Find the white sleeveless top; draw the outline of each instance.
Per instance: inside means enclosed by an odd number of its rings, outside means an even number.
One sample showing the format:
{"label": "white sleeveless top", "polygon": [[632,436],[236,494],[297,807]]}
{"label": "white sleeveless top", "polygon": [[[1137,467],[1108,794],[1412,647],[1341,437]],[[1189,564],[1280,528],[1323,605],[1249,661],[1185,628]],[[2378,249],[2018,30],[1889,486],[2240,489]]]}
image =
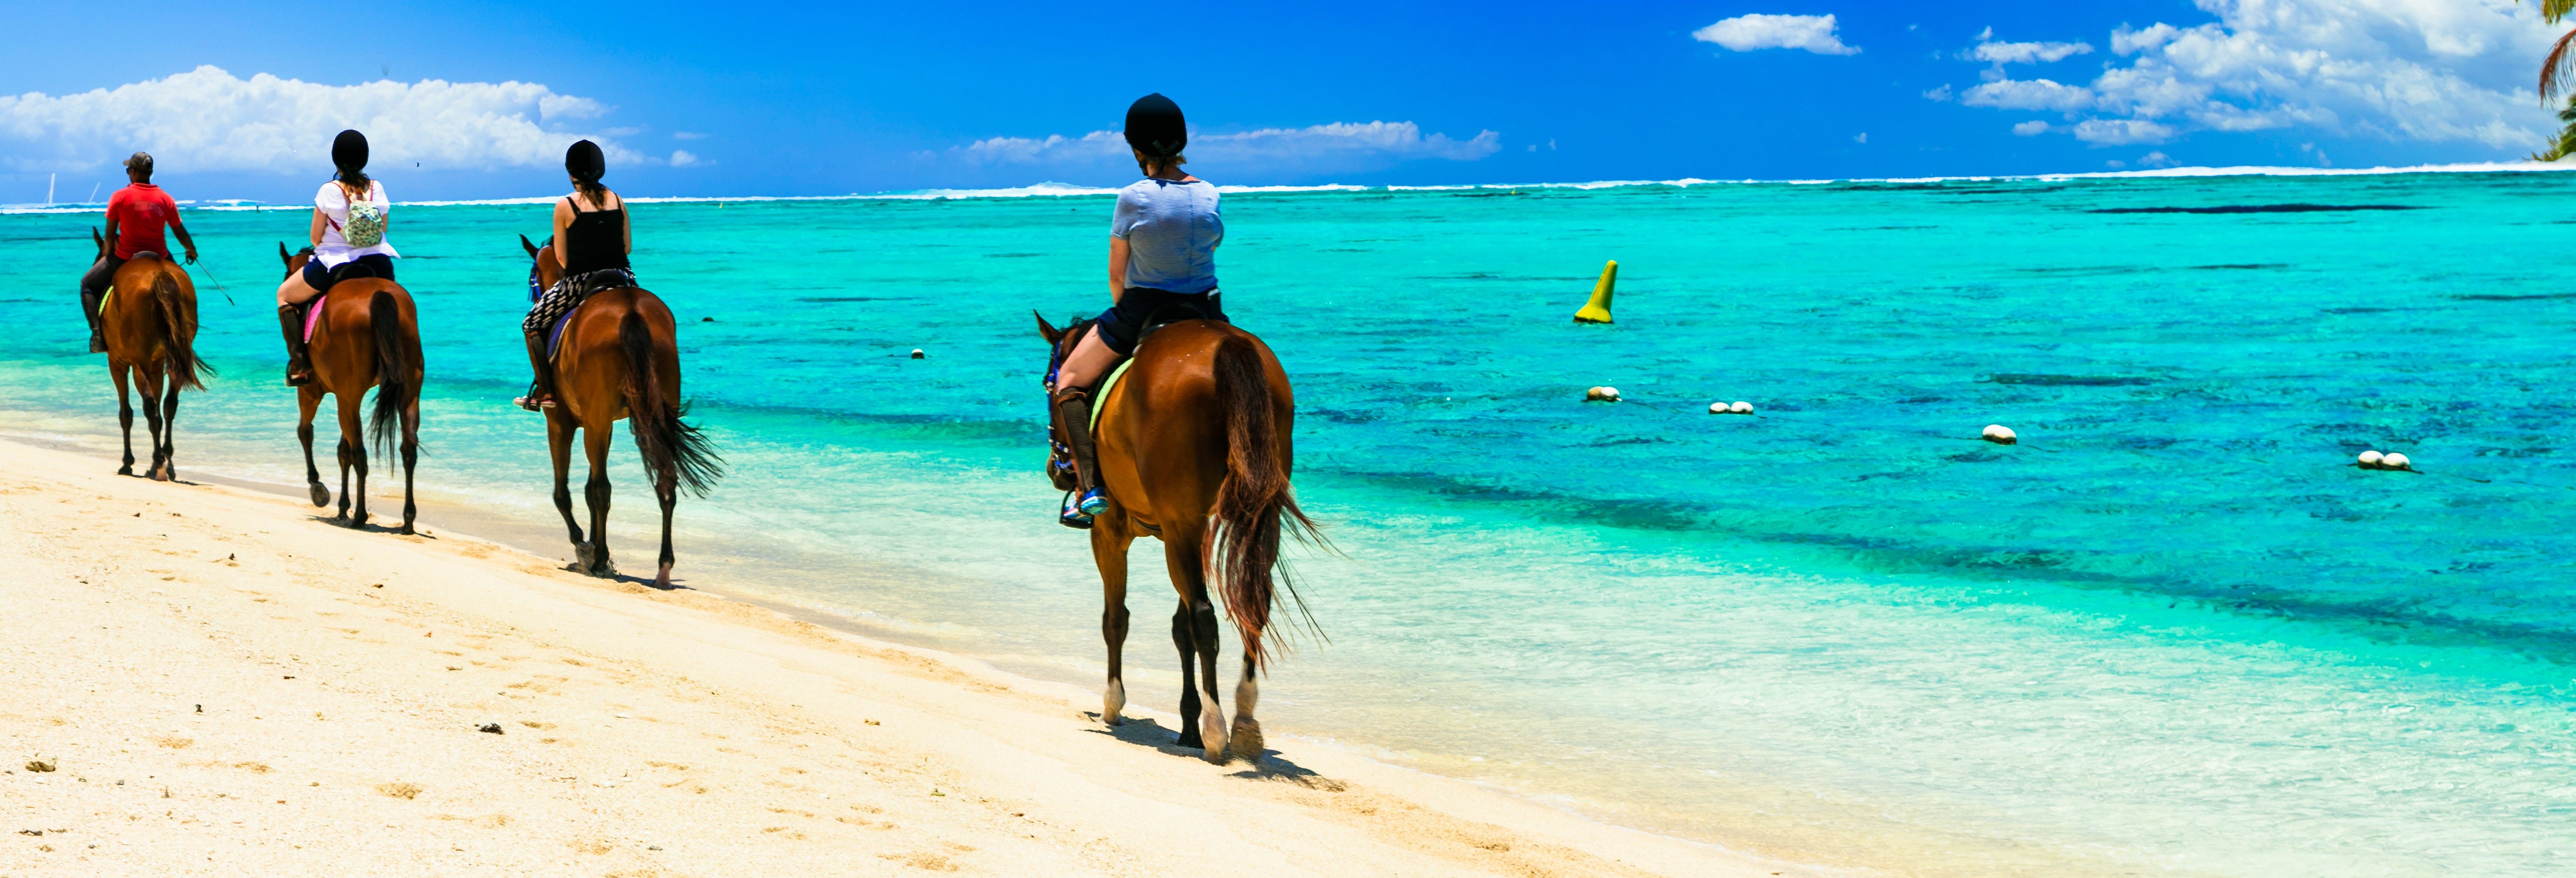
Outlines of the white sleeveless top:
{"label": "white sleeveless top", "polygon": [[[341,184],[335,180],[322,185],[315,198],[315,205],[327,218],[321,241],[315,248],[315,256],[326,269],[335,268],[357,257],[378,254],[396,258],[401,256],[390,243],[390,234],[376,245],[362,248],[352,247],[346,239],[342,228],[348,220],[349,201]],[[385,194],[381,181],[370,180],[368,200],[390,220],[390,203]]]}

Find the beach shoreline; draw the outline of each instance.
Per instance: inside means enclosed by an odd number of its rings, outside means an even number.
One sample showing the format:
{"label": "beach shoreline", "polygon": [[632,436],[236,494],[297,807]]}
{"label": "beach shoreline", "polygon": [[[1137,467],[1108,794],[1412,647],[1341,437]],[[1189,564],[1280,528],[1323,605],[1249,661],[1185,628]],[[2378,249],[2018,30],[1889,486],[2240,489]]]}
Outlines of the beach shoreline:
{"label": "beach shoreline", "polygon": [[701,874],[1117,873],[1841,875],[1603,824],[1553,807],[1274,733],[1271,761],[1211,766],[1169,743],[1172,718],[1151,712],[1113,731],[1083,712],[1094,693],[1006,674],[976,660],[869,639],[712,594],[579,577],[550,559],[438,525],[413,538],[333,526],[297,500],[242,486],[119,478],[96,456],[0,439],[0,536],[20,560],[0,582],[21,637],[0,658],[0,671],[16,682],[0,723],[16,746],[1,777],[19,824],[0,846],[0,874],[510,873]]}

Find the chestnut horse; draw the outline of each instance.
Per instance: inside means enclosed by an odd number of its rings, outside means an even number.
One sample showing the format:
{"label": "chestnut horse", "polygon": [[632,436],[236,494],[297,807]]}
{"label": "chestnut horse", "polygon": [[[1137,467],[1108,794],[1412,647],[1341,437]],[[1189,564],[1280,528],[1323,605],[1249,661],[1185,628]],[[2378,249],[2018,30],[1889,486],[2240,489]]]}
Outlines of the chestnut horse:
{"label": "chestnut horse", "polygon": [[[144,399],[144,415],[153,441],[147,476],[159,482],[175,479],[175,413],[181,387],[205,389],[199,374],[215,374],[192,350],[198,324],[193,282],[182,267],[158,254],[139,253],[113,273],[112,292],[102,304],[100,315],[111,377],[119,395],[119,420],[124,439],[124,455],[118,475],[132,475],[130,378]],[[100,258],[108,255],[110,243],[94,227],[93,234]]]}
{"label": "chestnut horse", "polygon": [[[1125,604],[1128,548],[1140,534],[1163,541],[1168,572],[1180,600],[1171,625],[1183,670],[1180,746],[1202,748],[1205,760],[1221,764],[1235,754],[1256,762],[1263,756],[1263,736],[1254,715],[1257,682],[1280,633],[1269,626],[1281,586],[1311,629],[1313,621],[1278,561],[1282,531],[1317,545],[1322,540],[1295,501],[1290,486],[1294,406],[1291,386],[1271,350],[1258,338],[1223,321],[1185,320],[1155,329],[1137,346],[1123,379],[1096,400],[1095,449],[1110,507],[1094,517],[1090,546],[1104,586],[1103,634],[1108,648],[1103,720],[1115,726],[1125,703],[1121,654],[1130,619]],[[1208,590],[1213,578],[1242,644],[1243,668],[1230,729],[1217,694],[1219,628]],[[1040,331],[1054,347],[1050,373],[1090,326],[1081,322],[1060,331],[1038,316]]]}
{"label": "chestnut horse", "polygon": [[[356,528],[368,522],[366,483],[370,463],[358,420],[363,398],[371,387],[377,392],[368,425],[379,451],[392,454],[399,425],[399,452],[405,480],[401,534],[413,534],[416,511],[413,493],[424,364],[413,298],[394,281],[368,276],[339,281],[305,307],[321,310],[307,345],[313,380],[297,389],[300,413],[297,433],[307,464],[308,489],[314,507],[327,506],[332,495],[320,479],[313,457],[314,419],[325,394],[336,396],[340,439],[336,446],[341,477],[340,503],[335,517]],[[282,241],[278,248],[288,276],[299,272],[313,256],[310,247],[290,255]],[[349,482],[352,469],[357,476],[354,490]]]}
{"label": "chestnut horse", "polygon": [[[556,405],[545,410],[555,480],[554,501],[565,520],[580,569],[595,577],[615,577],[605,534],[611,498],[607,459],[616,420],[629,420],[646,474],[652,479],[662,516],[659,568],[653,586],[668,589],[674,560],[671,525],[679,488],[703,499],[722,474],[722,461],[700,429],[683,421],[689,407],[682,397],[674,317],[662,300],[643,288],[624,286],[600,290],[585,298],[569,315],[553,357]],[[585,494],[591,517],[589,542],[574,517],[568,485],[571,441],[576,430],[582,431],[590,472]],[[540,248],[522,235],[520,241],[533,262],[532,275],[539,289],[550,288],[562,275],[551,245]]]}

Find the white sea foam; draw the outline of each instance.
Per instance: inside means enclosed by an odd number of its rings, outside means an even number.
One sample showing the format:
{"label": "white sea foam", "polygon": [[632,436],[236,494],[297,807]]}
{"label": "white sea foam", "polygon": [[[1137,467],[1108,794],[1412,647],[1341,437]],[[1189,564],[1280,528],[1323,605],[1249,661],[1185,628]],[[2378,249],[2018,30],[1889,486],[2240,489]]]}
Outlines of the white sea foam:
{"label": "white sea foam", "polygon": [[[1374,186],[1350,184],[1218,186],[1220,192],[1231,194],[1329,193],[1341,192],[1466,192],[1500,190],[1592,190],[1657,187],[1685,188],[1721,185],[1776,185],[1807,186],[1843,183],[1886,183],[1903,184],[2001,182],[2184,177],[2275,176],[2347,176],[2478,173],[2539,173],[2576,171],[2576,165],[2519,161],[2336,168],[2269,166],[2186,167],[2090,172],[1871,178],[1713,180],[1693,177],[1667,180],[1610,180],[1563,182],[1390,185]],[[931,189],[835,195],[647,196],[625,199],[640,204],[737,203],[892,200],[950,200],[1112,196],[1117,189],[1050,182],[1018,187],[967,189]],[[559,195],[506,198],[403,201],[402,206],[496,206],[548,204]],[[104,208],[102,203],[0,204],[0,215],[91,213]],[[179,202],[188,210],[241,210],[302,209],[302,204],[272,204],[246,198]]]}

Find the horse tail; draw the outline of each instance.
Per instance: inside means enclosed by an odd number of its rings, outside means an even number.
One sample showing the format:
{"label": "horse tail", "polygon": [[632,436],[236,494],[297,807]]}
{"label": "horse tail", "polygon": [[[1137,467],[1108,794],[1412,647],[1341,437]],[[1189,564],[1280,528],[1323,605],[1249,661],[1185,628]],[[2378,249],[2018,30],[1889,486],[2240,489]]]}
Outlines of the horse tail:
{"label": "horse tail", "polygon": [[620,319],[619,338],[626,362],[625,392],[630,424],[648,475],[658,483],[669,476],[695,496],[704,497],[723,474],[723,461],[698,427],[683,422],[690,406],[685,400],[674,406],[664,397],[655,360],[656,344],[640,311],[630,310]]}
{"label": "horse tail", "polygon": [[391,461],[401,413],[415,403],[422,389],[411,380],[412,373],[421,369],[421,355],[416,337],[404,332],[398,301],[389,289],[379,288],[372,295],[369,307],[378,378],[375,402],[370,418],[370,431],[379,451]]}
{"label": "horse tail", "polygon": [[1231,333],[1218,345],[1213,368],[1218,407],[1225,422],[1227,439],[1227,473],[1217,492],[1215,550],[1209,565],[1218,580],[1228,614],[1239,629],[1248,657],[1265,668],[1270,646],[1286,647],[1286,639],[1268,625],[1279,591],[1284,589],[1310,631],[1315,623],[1278,552],[1283,530],[1305,543],[1322,544],[1322,537],[1295,501],[1290,484],[1290,460],[1282,458],[1275,403],[1259,351],[1247,337]]}
{"label": "horse tail", "polygon": [[166,369],[172,378],[174,387],[192,387],[201,390],[205,389],[199,374],[213,375],[216,371],[194,354],[192,342],[197,326],[190,309],[182,307],[178,284],[166,270],[155,274],[149,292],[159,312]]}

